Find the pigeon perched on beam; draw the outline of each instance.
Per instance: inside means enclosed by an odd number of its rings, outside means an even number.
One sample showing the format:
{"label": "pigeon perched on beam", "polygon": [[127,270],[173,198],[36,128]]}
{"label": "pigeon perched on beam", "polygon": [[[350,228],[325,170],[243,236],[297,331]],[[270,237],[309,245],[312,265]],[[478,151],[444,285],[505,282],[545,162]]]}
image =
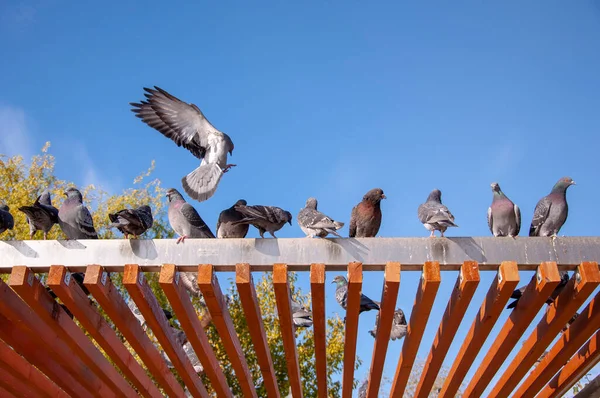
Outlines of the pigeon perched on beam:
{"label": "pigeon perched on beam", "polygon": [[[333,280],[331,283],[336,283],[336,291],[335,296],[337,301],[342,308],[346,310],[347,305],[348,293],[348,284],[347,280],[344,276],[338,275]],[[361,293],[360,307],[359,314],[365,311],[375,310],[379,311],[380,307],[377,303],[368,297]]]}
{"label": "pigeon perched on beam", "polygon": [[529,236],[537,236],[546,237],[550,236],[555,237],[563,226],[568,216],[568,205],[566,199],[566,194],[567,188],[576,183],[569,177],[563,177],[554,186],[550,194],[541,199],[537,204],[535,208],[534,213],[529,232]]}
{"label": "pigeon perched on beam", "polygon": [[298,213],[297,220],[300,227],[307,237],[311,238],[316,236],[324,238],[329,234],[332,234],[336,236],[341,237],[336,231],[340,229],[344,226],[344,222],[335,221],[321,212],[317,210],[317,199],[311,197],[306,202],[305,208],[304,208]]}
{"label": "pigeon perched on beam", "polygon": [[52,205],[49,191],[45,190],[36,200],[32,206],[23,206],[19,208],[19,211],[23,212],[26,216],[30,231],[30,239],[32,239],[38,230],[42,230],[44,239],[46,241],[49,230],[50,231],[54,224],[58,224],[58,209]]}
{"label": "pigeon perched on beam", "polygon": [[235,226],[236,225],[248,224],[252,225],[258,229],[261,238],[264,238],[264,233],[269,232],[276,239],[275,232],[282,228],[285,223],[292,225],[292,216],[290,212],[274,206],[268,206],[256,205],[252,206],[242,205],[238,205],[234,207],[237,212],[241,213],[243,217],[241,220],[230,223]]}
{"label": "pigeon perched on beam", "polygon": [[2,233],[7,230],[12,230],[14,227],[14,219],[11,213],[10,212],[10,207],[5,204],[0,204],[0,233]]}
{"label": "pigeon perched on beam", "polygon": [[312,312],[308,311],[307,309],[297,302],[292,299],[291,304],[292,316],[295,329],[298,328],[302,328],[309,327],[313,325]]}
{"label": "pigeon perched on beam", "polygon": [[179,236],[177,243],[183,242],[187,238],[215,238],[213,233],[194,208],[188,203],[184,199],[176,189],[172,188],[167,191],[166,195],[169,201],[168,214],[169,223],[173,229]]}
{"label": "pigeon perched on beam", "polygon": [[66,198],[59,209],[58,218],[58,222],[61,229],[68,239],[74,240],[79,239],[99,239],[93,224],[92,216],[89,210],[83,203],[82,193],[74,187],[68,187],[65,192]]}
{"label": "pigeon perched on beam", "polygon": [[236,206],[246,206],[247,204],[246,200],[240,199],[231,207],[221,212],[219,216],[216,229],[218,238],[245,238],[249,229],[249,224],[241,224],[233,225],[232,223],[243,219],[244,215],[235,209]]}
{"label": "pigeon perched on beam", "polygon": [[153,223],[153,218],[151,209],[147,204],[134,209],[123,209],[113,214],[109,214],[109,218],[111,222],[108,226],[108,228],[117,228],[122,233],[127,240],[131,234],[136,238],[152,227]]}
{"label": "pigeon perched on beam", "polygon": [[380,206],[381,199],[387,199],[382,189],[376,188],[367,192],[363,197],[362,201],[352,209],[349,228],[349,237],[363,238],[368,237],[375,237],[379,231],[382,219],[382,214]]}
{"label": "pigeon perched on beam", "polygon": [[154,89],[144,87],[146,100],[139,103],[130,103],[133,107],[132,111],[145,123],[176,143],[190,151],[196,158],[201,159],[201,165],[182,179],[182,184],[185,191],[190,197],[199,201],[204,201],[211,197],[215,192],[222,175],[235,165],[227,163],[227,154],[232,155],[234,144],[229,136],[215,128],[206,118],[196,105],[186,103],[160,88],[155,86]]}
{"label": "pigeon perched on beam", "polygon": [[506,237],[504,236],[514,237],[518,235],[521,227],[521,213],[519,207],[510,200],[502,191],[498,183],[492,183],[491,186],[493,194],[493,198],[492,203],[488,209],[487,216],[488,225],[491,232],[495,237]]}
{"label": "pigeon perched on beam", "polygon": [[459,227],[454,222],[454,217],[446,206],[441,203],[441,191],[435,188],[429,195],[426,202],[422,204],[418,208],[418,217],[425,228],[431,231],[430,237],[434,237],[436,230],[441,232],[441,237],[444,237],[444,232],[450,227]]}
{"label": "pigeon perched on beam", "polygon": [[[407,333],[407,323],[404,312],[399,308],[395,310],[393,315],[392,328],[391,327],[390,339],[393,341],[403,338]],[[373,330],[368,331],[374,339],[376,337],[379,324],[380,316],[379,312],[376,317],[375,324]]]}
{"label": "pigeon perched on beam", "polygon": [[[560,294],[569,281],[569,276],[567,271],[560,271],[560,275],[561,279],[559,283],[555,288],[549,297],[546,301],[548,305],[552,304],[554,301]],[[515,307],[524,293],[528,285],[524,285],[513,291],[510,298],[516,299],[505,308],[510,309]]]}

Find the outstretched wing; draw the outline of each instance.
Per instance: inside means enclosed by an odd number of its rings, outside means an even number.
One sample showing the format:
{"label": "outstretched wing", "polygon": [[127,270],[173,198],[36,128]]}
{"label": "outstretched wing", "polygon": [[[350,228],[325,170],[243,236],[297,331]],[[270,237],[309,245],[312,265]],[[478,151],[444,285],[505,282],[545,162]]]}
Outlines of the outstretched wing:
{"label": "outstretched wing", "polygon": [[260,220],[264,220],[273,223],[277,223],[281,221],[278,216],[279,214],[276,210],[277,208],[270,206],[255,205],[253,206],[237,206],[234,208],[244,216],[244,221]]}
{"label": "outstretched wing", "polygon": [[133,106],[132,111],[144,122],[175,142],[179,146],[183,146],[199,159],[203,158],[209,146],[208,136],[212,132],[218,131],[205,117],[201,111],[196,105],[184,102],[155,85],[154,89],[144,88],[147,100],[139,103],[129,103]]}

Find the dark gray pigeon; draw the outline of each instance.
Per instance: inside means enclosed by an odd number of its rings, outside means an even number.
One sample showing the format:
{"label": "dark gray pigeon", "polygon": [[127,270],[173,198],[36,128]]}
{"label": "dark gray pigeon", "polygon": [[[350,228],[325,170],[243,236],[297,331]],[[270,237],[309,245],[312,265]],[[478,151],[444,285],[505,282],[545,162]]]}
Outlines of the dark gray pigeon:
{"label": "dark gray pigeon", "polygon": [[182,183],[185,192],[191,197],[199,201],[205,201],[213,195],[223,174],[235,165],[227,163],[227,154],[233,155],[234,145],[229,136],[215,128],[205,117],[201,111],[196,105],[186,103],[165,91],[155,86],[154,89],[144,88],[146,100],[139,103],[130,103],[133,107],[132,111],[144,122],[175,142],[178,146],[182,146],[188,150],[197,158],[202,160],[200,166],[183,178]]}
{"label": "dark gray pigeon", "polygon": [[0,233],[2,233],[8,229],[8,230],[12,230],[14,227],[14,219],[10,211],[9,207],[5,204],[1,204],[0,207]]}
{"label": "dark gray pigeon", "polygon": [[302,328],[309,327],[313,325],[312,312],[309,311],[304,307],[292,299],[291,301],[291,305],[293,321],[295,328]]}
{"label": "dark gray pigeon", "polygon": [[[346,309],[347,304],[348,286],[348,282],[344,276],[338,275],[333,279],[332,283],[336,283],[336,291],[335,295],[337,301],[343,309]],[[361,294],[360,309],[359,314],[365,311],[376,310],[378,311],[380,308],[378,304],[374,301],[363,294]]]}
{"label": "dark gray pigeon", "polygon": [[317,199],[311,197],[306,202],[305,208],[304,208],[298,213],[297,220],[299,225],[306,236],[311,238],[316,236],[324,238],[329,234],[332,234],[336,236],[341,237],[336,231],[340,229],[344,226],[344,222],[335,221],[321,212],[317,210]]}
{"label": "dark gray pigeon", "polygon": [[187,238],[215,238],[213,233],[194,208],[184,200],[181,194],[176,189],[172,188],[167,191],[167,196],[169,201],[168,216],[169,221],[172,228],[179,236],[177,243],[182,242]]}
{"label": "dark gray pigeon", "polygon": [[491,186],[493,194],[493,200],[491,205],[488,209],[487,215],[488,225],[491,232],[495,237],[506,237],[504,236],[514,237],[518,235],[521,227],[521,213],[519,207],[510,200],[502,191],[498,183],[492,183]]}
{"label": "dark gray pigeon", "polygon": [[109,214],[109,218],[112,223],[107,228],[116,228],[124,234],[125,238],[129,238],[129,235],[134,235],[136,237],[142,234],[152,227],[153,223],[153,218],[151,209],[147,204],[134,209],[123,209],[113,214]]}
{"label": "dark gray pigeon", "polygon": [[368,237],[375,237],[379,231],[382,219],[382,214],[380,206],[381,200],[386,198],[382,189],[376,188],[367,192],[364,196],[361,202],[352,209],[349,228],[349,237],[363,238]]}
{"label": "dark gray pigeon", "polygon": [[533,217],[529,232],[529,236],[540,236],[545,237],[552,236],[556,236],[567,219],[568,213],[568,207],[566,199],[566,192],[567,188],[576,183],[569,177],[563,177],[554,186],[550,194],[541,199],[537,204],[535,208]]}
{"label": "dark gray pigeon", "polygon": [[[403,338],[407,333],[407,323],[404,312],[398,308],[394,312],[390,337],[392,341]],[[374,339],[377,334],[378,324],[379,326],[380,313],[378,313],[376,317],[375,324],[373,330],[368,331]]]}
{"label": "dark gray pigeon", "polygon": [[454,217],[446,206],[441,203],[441,191],[435,188],[429,195],[426,202],[422,204],[418,207],[418,218],[431,233],[430,238],[435,236],[434,232],[437,230],[441,232],[441,237],[444,237],[444,233],[448,227],[459,227],[454,222]]}
{"label": "dark gray pigeon", "polygon": [[219,216],[216,229],[218,238],[245,238],[249,229],[249,224],[244,224],[232,225],[232,222],[243,220],[244,215],[235,209],[236,206],[246,206],[247,204],[246,200],[240,199],[231,207],[221,212]]}
{"label": "dark gray pigeon", "polygon": [[83,203],[82,194],[75,187],[69,187],[65,192],[66,198],[60,208],[58,215],[58,222],[61,229],[68,239],[98,239],[97,233],[94,227],[91,213]]}
{"label": "dark gray pigeon", "polygon": [[233,207],[237,211],[243,215],[243,219],[230,223],[233,225],[250,224],[257,228],[261,237],[264,238],[264,233],[269,232],[275,239],[276,237],[274,233],[283,227],[286,222],[291,225],[292,217],[291,213],[278,207],[257,205],[252,206],[242,205]]}
{"label": "dark gray pigeon", "polygon": [[36,200],[32,206],[23,206],[19,208],[19,211],[25,213],[30,231],[30,239],[33,239],[35,233],[39,230],[43,231],[44,240],[46,240],[48,232],[49,232],[54,224],[58,224],[58,209],[53,206],[51,202],[51,197],[49,191],[45,190]]}
{"label": "dark gray pigeon", "polygon": [[[561,280],[549,297],[546,301],[548,305],[552,304],[562,291],[569,281],[569,276],[567,271],[560,271]],[[505,308],[510,309],[515,307],[525,291],[528,285],[524,285],[513,291],[510,298],[516,299]],[[535,274],[533,277],[536,278]]]}

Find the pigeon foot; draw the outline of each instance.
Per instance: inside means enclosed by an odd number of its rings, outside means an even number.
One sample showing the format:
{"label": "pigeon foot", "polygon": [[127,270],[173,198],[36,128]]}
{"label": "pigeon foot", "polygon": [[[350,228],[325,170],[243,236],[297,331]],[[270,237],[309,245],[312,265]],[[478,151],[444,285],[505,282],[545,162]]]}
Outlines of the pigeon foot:
{"label": "pigeon foot", "polygon": [[185,238],[187,238],[187,236],[185,235],[181,236],[177,239],[176,245],[177,244],[181,243],[180,242],[184,243]]}

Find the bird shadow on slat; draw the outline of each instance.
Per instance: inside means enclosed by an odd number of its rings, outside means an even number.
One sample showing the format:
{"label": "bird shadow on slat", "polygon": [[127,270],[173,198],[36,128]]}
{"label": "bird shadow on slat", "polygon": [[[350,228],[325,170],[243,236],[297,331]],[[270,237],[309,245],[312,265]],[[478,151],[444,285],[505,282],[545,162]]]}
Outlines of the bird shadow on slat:
{"label": "bird shadow on slat", "polygon": [[353,238],[349,238],[347,239],[330,239],[329,241],[337,244],[341,247],[353,257],[356,261],[360,262],[364,262],[364,256],[368,254],[369,248],[363,244],[359,241]]}
{"label": "bird shadow on slat", "polygon": [[[432,240],[431,248],[432,260],[442,263],[446,263],[446,255],[450,250],[450,246],[451,244],[459,247],[465,254],[467,258],[464,260],[471,260],[476,261],[479,263],[487,263],[487,258],[484,253],[482,247],[472,238],[466,237],[456,238],[445,238],[431,238]],[[455,248],[451,249],[455,251]]]}
{"label": "bird shadow on slat", "polygon": [[1,241],[4,243],[14,247],[19,253],[26,257],[33,258],[38,258],[39,254],[33,249],[23,241]]}
{"label": "bird shadow on slat", "polygon": [[76,240],[57,240],[57,242],[65,248],[71,250],[82,250],[88,248],[80,242]]}
{"label": "bird shadow on slat", "polygon": [[130,239],[129,242],[132,251],[135,256],[144,259],[149,260],[153,260],[158,258],[158,253],[154,241],[150,239]]}
{"label": "bird shadow on slat", "polygon": [[254,241],[254,248],[261,253],[266,255],[279,257],[281,255],[279,250],[278,239],[274,238],[255,238]]}

